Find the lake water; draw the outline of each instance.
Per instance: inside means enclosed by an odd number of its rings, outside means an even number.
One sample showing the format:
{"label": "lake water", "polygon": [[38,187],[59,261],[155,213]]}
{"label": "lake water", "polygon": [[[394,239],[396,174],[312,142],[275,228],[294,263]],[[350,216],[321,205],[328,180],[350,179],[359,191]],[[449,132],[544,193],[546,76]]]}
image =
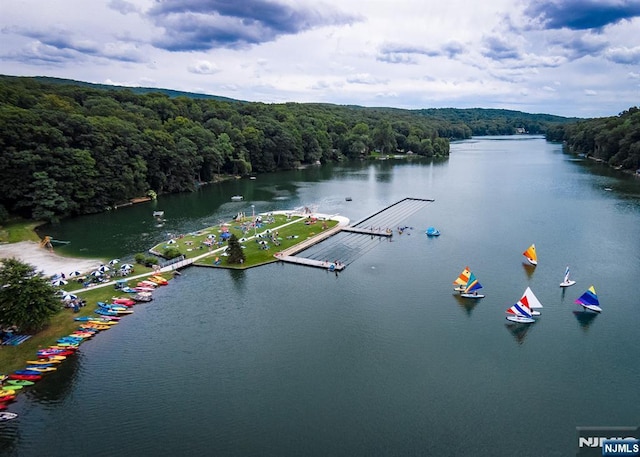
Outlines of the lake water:
{"label": "lake water", "polygon": [[[412,228],[362,253],[339,275],[307,267],[275,264],[240,272],[192,267],[119,324],[84,344],[78,354],[28,392],[11,408],[20,418],[0,426],[0,454],[13,456],[124,455],[308,456],[422,455],[437,456],[568,456],[577,453],[577,426],[640,426],[640,300],[632,287],[640,276],[640,180],[571,156],[537,136],[477,138],[453,144],[450,159],[436,162],[391,160],[317,167],[207,186],[197,193],[162,197],[156,202],[68,221],[45,230],[52,238],[72,241],[64,250],[72,255],[126,257],[145,250],[171,233],[184,233],[225,220],[239,211],[255,212],[315,205],[322,213],[339,213],[356,221],[407,196],[436,200],[401,223]],[[544,305],[539,321],[528,327],[506,325],[505,312],[529,285]],[[453,294],[451,283],[468,264],[484,287],[485,298],[472,305]],[[604,312],[588,320],[573,301],[593,283]],[[536,244],[540,265],[527,268],[522,253],[532,243]],[[577,285],[562,291],[559,285],[568,264]],[[151,211],[164,209],[167,222],[156,228]],[[433,224],[443,235],[429,239],[423,231]],[[237,193],[245,196],[245,202],[230,202]]]}

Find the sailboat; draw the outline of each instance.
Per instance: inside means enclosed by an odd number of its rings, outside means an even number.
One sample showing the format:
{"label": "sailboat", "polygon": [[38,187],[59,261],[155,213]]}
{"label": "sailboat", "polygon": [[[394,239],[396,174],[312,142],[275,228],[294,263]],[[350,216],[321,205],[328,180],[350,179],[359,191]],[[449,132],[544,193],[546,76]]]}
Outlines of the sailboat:
{"label": "sailboat", "polygon": [[595,288],[592,284],[587,291],[582,294],[579,298],[575,300],[575,303],[580,305],[587,309],[598,313],[602,311],[599,302],[595,289]]}
{"label": "sailboat", "polygon": [[538,264],[537,255],[535,247],[535,244],[532,244],[527,250],[523,252],[523,254],[527,259],[530,264],[534,266]]}
{"label": "sailboat", "polygon": [[466,288],[466,285],[469,279],[470,271],[468,266],[467,265],[458,277],[453,283],[456,287],[455,286],[454,291],[461,292]]}
{"label": "sailboat", "polygon": [[565,272],[564,280],[560,283],[560,287],[568,287],[573,285],[577,282],[569,278],[570,273],[569,266],[567,266]]}
{"label": "sailboat", "polygon": [[476,292],[483,287],[479,282],[473,273],[474,272],[470,272],[469,278],[464,290],[460,294],[461,297],[478,299],[476,298],[483,298],[486,296]]}
{"label": "sailboat", "polygon": [[532,316],[531,311],[528,305],[528,300],[526,296],[523,296],[520,300],[506,311],[507,314],[506,319],[510,321],[520,323],[527,324],[534,323],[535,321]]}
{"label": "sailboat", "polygon": [[544,308],[542,304],[535,295],[531,289],[528,286],[524,293],[523,298],[524,299],[526,298],[532,316],[540,316],[541,314],[537,309]]}

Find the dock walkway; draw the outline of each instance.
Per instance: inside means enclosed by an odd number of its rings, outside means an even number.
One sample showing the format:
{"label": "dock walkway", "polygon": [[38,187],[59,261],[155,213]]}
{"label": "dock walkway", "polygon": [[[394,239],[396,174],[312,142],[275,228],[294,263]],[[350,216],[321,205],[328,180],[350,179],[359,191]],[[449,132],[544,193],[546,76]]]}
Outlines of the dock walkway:
{"label": "dock walkway", "polygon": [[369,229],[361,227],[347,226],[342,228],[342,231],[362,234],[366,234],[376,236],[391,237],[393,234],[393,232],[380,229]]}

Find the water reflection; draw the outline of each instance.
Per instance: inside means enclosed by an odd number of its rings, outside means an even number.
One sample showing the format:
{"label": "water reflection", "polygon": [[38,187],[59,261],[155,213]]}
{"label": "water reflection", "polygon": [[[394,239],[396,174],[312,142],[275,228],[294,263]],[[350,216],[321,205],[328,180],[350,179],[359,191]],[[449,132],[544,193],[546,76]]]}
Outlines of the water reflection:
{"label": "water reflection", "polygon": [[528,279],[531,279],[535,270],[536,267],[528,263],[524,262],[523,261],[522,265],[526,275]]}
{"label": "water reflection", "polygon": [[26,392],[28,398],[37,400],[40,404],[47,404],[54,405],[62,403],[66,397],[70,394],[80,370],[81,363],[80,359],[82,354],[76,353],[66,358],[62,363],[58,364],[56,371],[47,375]]}
{"label": "water reflection", "polygon": [[534,324],[530,324],[514,323],[510,322],[505,324],[505,326],[512,335],[516,341],[519,345],[523,344],[526,336]]}
{"label": "water reflection", "polygon": [[470,317],[473,310],[482,299],[475,299],[465,298],[456,293],[454,296],[459,305],[465,312]]}
{"label": "water reflection", "polygon": [[587,331],[595,319],[598,314],[584,310],[577,311],[572,311],[577,320],[580,326],[583,330]]}
{"label": "water reflection", "polygon": [[231,281],[237,291],[242,292],[246,291],[246,283],[245,285],[246,277],[245,270],[237,270],[233,269],[228,271],[229,273],[232,281]]}

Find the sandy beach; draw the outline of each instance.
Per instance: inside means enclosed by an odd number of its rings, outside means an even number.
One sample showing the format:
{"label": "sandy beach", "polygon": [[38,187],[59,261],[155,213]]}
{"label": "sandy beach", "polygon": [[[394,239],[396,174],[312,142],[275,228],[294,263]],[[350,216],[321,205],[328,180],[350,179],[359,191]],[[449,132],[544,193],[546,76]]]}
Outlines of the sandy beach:
{"label": "sandy beach", "polygon": [[39,271],[43,271],[46,276],[51,276],[57,273],[63,273],[67,275],[71,272],[76,270],[82,273],[88,273],[97,268],[103,261],[96,259],[75,258],[65,257],[59,255],[44,248],[41,248],[38,243],[30,241],[17,242],[19,243],[0,244],[0,259],[7,258],[15,258],[32,265]]}

